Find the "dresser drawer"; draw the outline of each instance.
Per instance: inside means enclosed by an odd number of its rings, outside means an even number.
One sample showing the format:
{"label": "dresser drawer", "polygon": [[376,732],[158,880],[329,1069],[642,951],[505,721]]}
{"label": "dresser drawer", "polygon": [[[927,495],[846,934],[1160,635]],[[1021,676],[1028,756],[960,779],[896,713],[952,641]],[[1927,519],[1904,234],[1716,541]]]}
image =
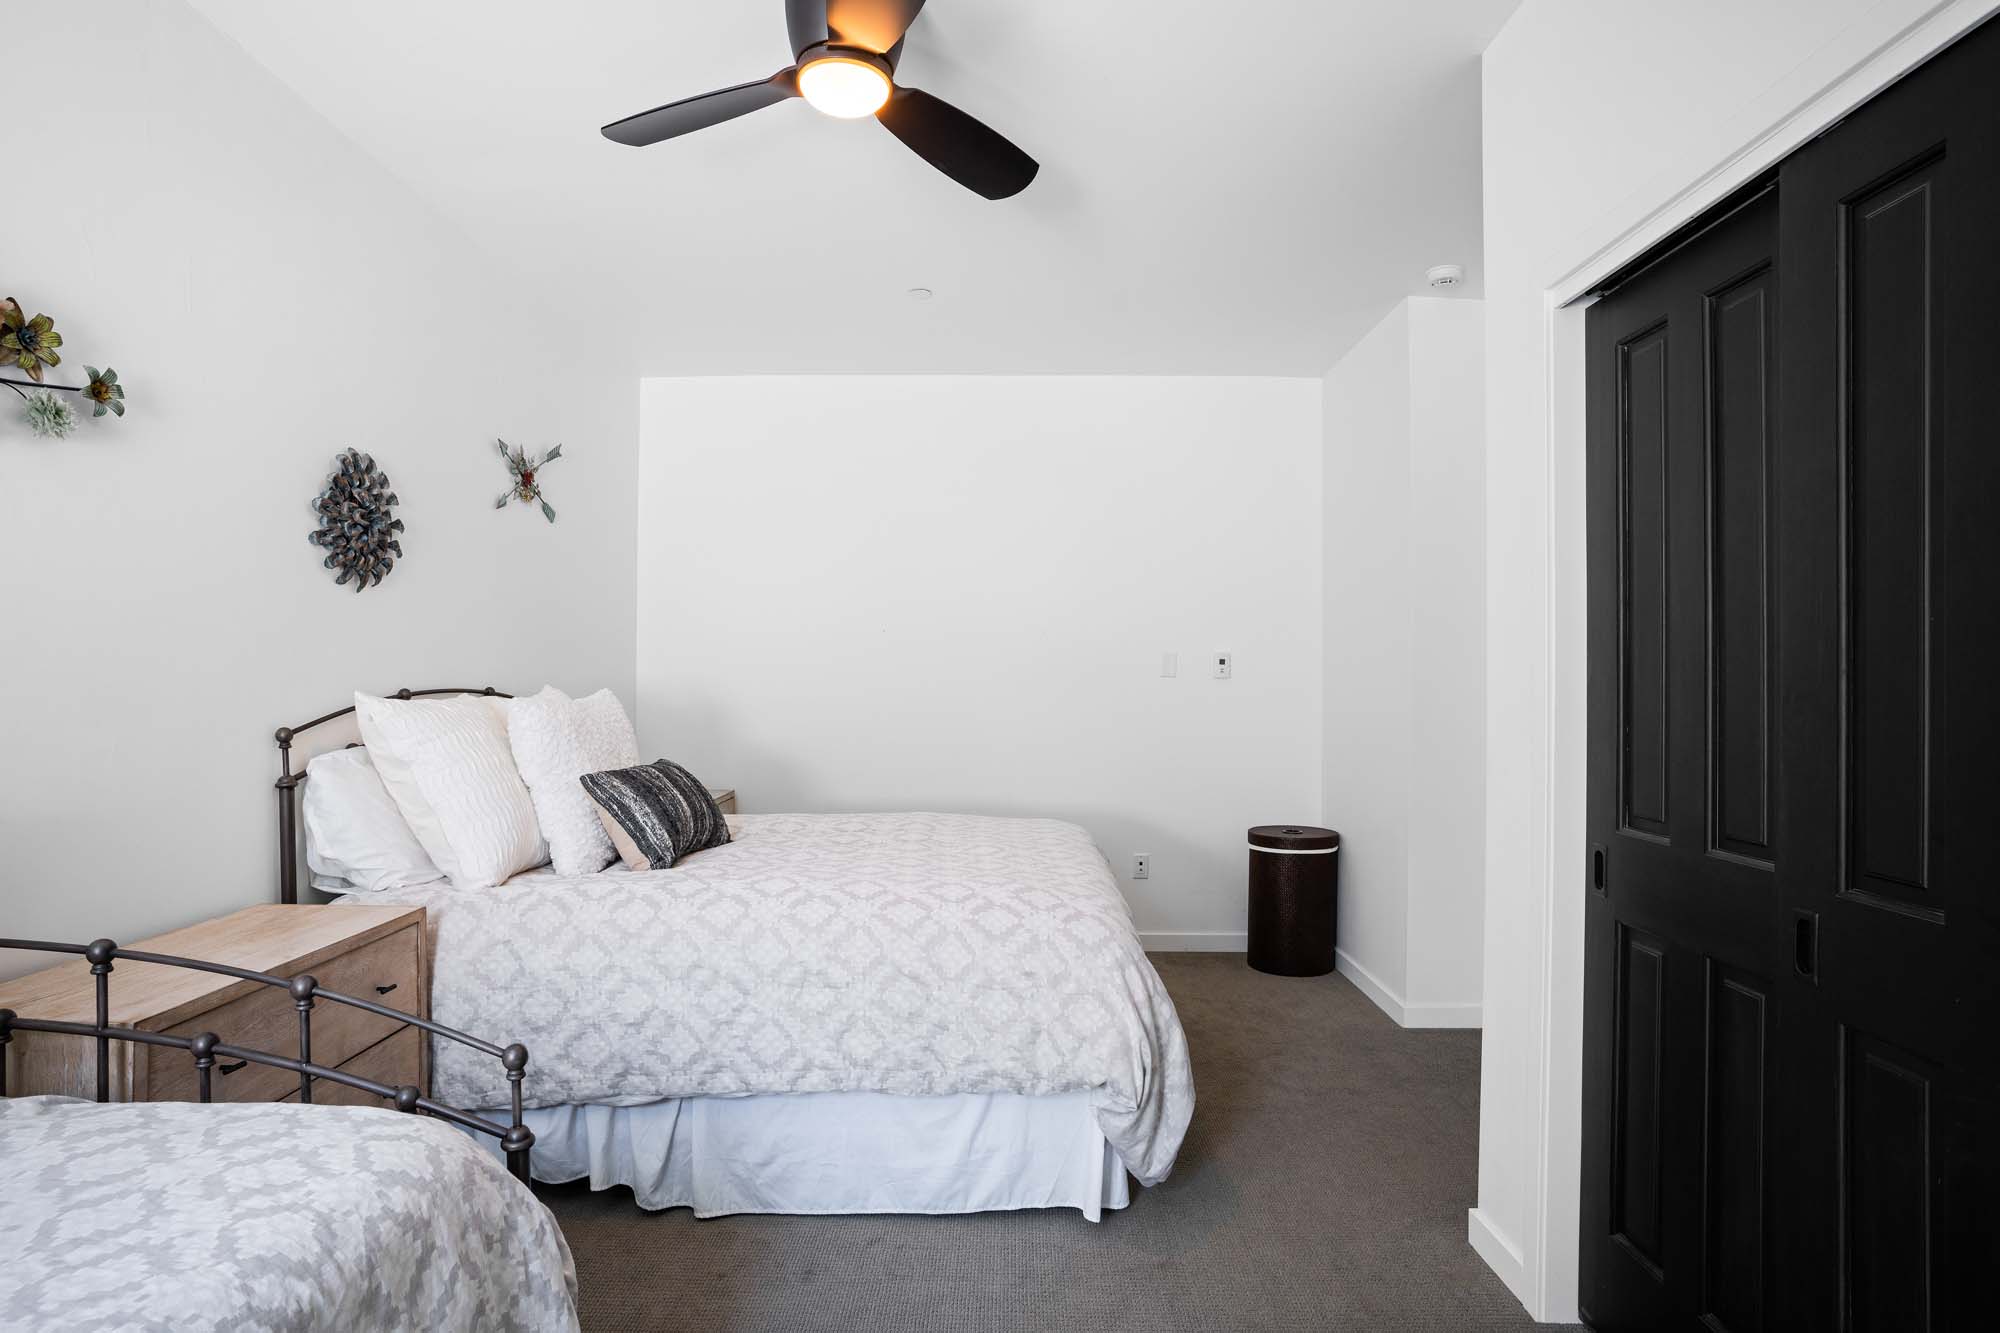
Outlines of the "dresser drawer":
{"label": "dresser drawer", "polygon": [[[341,1071],[395,1088],[407,1085],[421,1087],[421,1046],[423,1035],[419,1029],[405,1026],[389,1037],[338,1066]],[[321,1079],[315,1082],[313,1089],[314,1105],[357,1105],[390,1107],[390,1103],[367,1092],[334,1081]],[[295,1085],[284,1101],[297,1102],[300,1096]]]}
{"label": "dresser drawer", "polygon": [[[381,1003],[414,1015],[421,1012],[419,928],[408,927],[330,959],[309,970],[325,989]],[[166,1029],[173,1035],[190,1037],[209,1030],[225,1044],[295,1057],[298,1043],[298,1014],[288,992],[260,985],[256,990]],[[311,1028],[313,1062],[331,1068],[374,1046],[398,1030],[398,1022],[347,1006],[321,1001],[314,1005]],[[276,1101],[298,1090],[298,1075],[274,1066],[226,1061],[218,1063],[211,1094],[216,1102]],[[148,1101],[197,1100],[198,1083],[192,1059],[179,1052],[155,1051],[150,1073]]]}

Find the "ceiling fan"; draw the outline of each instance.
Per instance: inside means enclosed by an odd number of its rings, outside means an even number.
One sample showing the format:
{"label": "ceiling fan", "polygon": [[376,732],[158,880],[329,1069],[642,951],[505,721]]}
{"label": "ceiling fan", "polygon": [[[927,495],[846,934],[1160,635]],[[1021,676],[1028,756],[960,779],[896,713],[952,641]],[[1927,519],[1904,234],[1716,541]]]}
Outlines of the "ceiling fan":
{"label": "ceiling fan", "polygon": [[941,172],[988,199],[1005,199],[1025,189],[1037,175],[1038,163],[1004,137],[953,106],[924,92],[893,82],[908,28],[923,7],[924,0],[785,0],[793,64],[772,77],[673,102],[604,126],[601,133],[617,143],[645,146],[715,125],[794,97],[802,97],[821,112],[838,118],[856,119],[872,115],[907,146]]}

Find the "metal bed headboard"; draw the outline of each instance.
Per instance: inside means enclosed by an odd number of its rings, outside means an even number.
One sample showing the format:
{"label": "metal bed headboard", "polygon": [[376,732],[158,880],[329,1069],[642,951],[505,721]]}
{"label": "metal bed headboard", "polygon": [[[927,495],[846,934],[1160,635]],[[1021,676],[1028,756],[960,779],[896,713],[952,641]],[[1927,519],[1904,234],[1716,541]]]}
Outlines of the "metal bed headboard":
{"label": "metal bed headboard", "polygon": [[[7,1095],[7,1053],[14,1031],[66,1034],[96,1039],[96,1102],[110,1101],[110,1042],[117,1040],[185,1050],[193,1057],[198,1077],[200,1103],[211,1102],[211,1071],[218,1057],[286,1069],[299,1074],[299,1101],[311,1104],[314,1080],[324,1079],[366,1092],[393,1104],[399,1111],[427,1114],[499,1140],[511,1174],[527,1184],[534,1136],[523,1122],[523,1079],[528,1060],[527,1048],[517,1043],[503,1048],[442,1025],[375,1002],[323,989],[310,974],[286,978],[207,961],[121,948],[108,938],[80,944],[0,938],[0,948],[80,955],[90,963],[95,982],[95,1024],[27,1018],[0,1008],[0,1098]],[[396,1087],[311,1062],[311,1017],[318,1000],[331,1001],[406,1023],[502,1060],[510,1087],[512,1125],[503,1125],[426,1098],[412,1085]],[[299,1016],[299,1053],[297,1059],[225,1044],[213,1031],[182,1037],[109,1024],[109,981],[116,959],[215,973],[283,989],[291,995]]]}
{"label": "metal bed headboard", "polygon": [[[298,900],[298,869],[300,862],[298,839],[298,787],[306,781],[305,768],[294,774],[291,763],[293,742],[309,731],[353,715],[356,709],[351,705],[295,726],[280,726],[274,734],[280,758],[281,773],[276,783],[279,805],[278,817],[280,902],[294,905]],[[489,685],[479,688],[400,689],[385,697],[403,700],[434,696],[472,696],[504,699],[515,697]]]}

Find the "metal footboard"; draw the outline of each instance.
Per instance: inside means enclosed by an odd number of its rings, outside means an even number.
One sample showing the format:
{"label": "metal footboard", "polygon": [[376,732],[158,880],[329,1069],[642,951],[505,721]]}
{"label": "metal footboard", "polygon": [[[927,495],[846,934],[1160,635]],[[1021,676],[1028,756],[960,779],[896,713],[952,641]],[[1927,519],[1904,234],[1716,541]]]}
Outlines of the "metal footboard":
{"label": "metal footboard", "polygon": [[[499,1140],[511,1174],[527,1184],[534,1136],[523,1122],[523,1080],[529,1052],[518,1042],[503,1048],[448,1027],[381,1004],[323,989],[310,974],[286,978],[207,961],[121,948],[108,938],[81,944],[0,938],[0,948],[77,955],[89,961],[95,982],[96,1023],[38,1020],[0,1008],[0,1097],[7,1096],[7,1050],[15,1031],[63,1034],[96,1039],[96,1102],[110,1101],[110,1052],[112,1040],[185,1050],[195,1062],[201,1103],[211,1102],[211,1072],[218,1059],[244,1061],[289,1070],[299,1075],[299,1101],[311,1104],[314,1081],[327,1080],[376,1096],[403,1112],[427,1114]],[[472,1048],[502,1061],[510,1087],[512,1125],[503,1125],[426,1098],[413,1086],[394,1087],[311,1062],[311,1025],[315,1004],[322,1000],[384,1016]],[[228,1045],[213,1031],[182,1037],[109,1024],[109,980],[117,959],[208,972],[283,989],[290,994],[298,1014],[299,1046],[297,1058]]]}

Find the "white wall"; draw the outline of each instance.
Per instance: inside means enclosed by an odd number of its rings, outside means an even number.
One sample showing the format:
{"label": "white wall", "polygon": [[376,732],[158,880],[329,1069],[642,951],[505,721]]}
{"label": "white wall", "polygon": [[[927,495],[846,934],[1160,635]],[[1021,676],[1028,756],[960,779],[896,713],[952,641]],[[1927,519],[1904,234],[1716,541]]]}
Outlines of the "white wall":
{"label": "white wall", "polygon": [[1400,304],[1327,374],[1324,385],[1325,520],[1324,818],[1343,832],[1340,932],[1340,969],[1398,1021],[1411,1026],[1477,1026],[1480,1011],[1483,884],[1484,668],[1482,307],[1477,301],[1413,298]]}
{"label": "white wall", "polygon": [[1401,302],[1327,374],[1323,387],[1324,515],[1323,819],[1342,832],[1337,934],[1344,972],[1394,1015],[1403,1005],[1407,974],[1410,750],[1412,621],[1409,603],[1411,474],[1410,307]]}
{"label": "white wall", "polygon": [[[641,745],[737,792],[745,811],[925,808],[1068,818],[1089,828],[1117,870],[1139,927],[1154,947],[1243,947],[1247,825],[1317,817],[1320,713],[1319,381],[1313,380],[1111,378],[809,377],[647,380],[643,393],[638,664]],[[1211,680],[1204,659],[1216,650],[1235,654],[1235,679]],[[1131,853],[1155,857],[1150,881],[1129,880]],[[1160,676],[1166,651],[1180,654],[1178,678]]]}
{"label": "white wall", "polygon": [[1412,299],[1412,507],[1411,512],[1412,628],[1412,826],[1422,831],[1410,847],[1410,956],[1407,997],[1412,1024],[1473,1025],[1478,1022],[1483,980],[1485,690],[1484,686],[1485,609],[1484,310],[1481,301]]}
{"label": "white wall", "polygon": [[[12,393],[0,391],[0,684],[0,935],[128,939],[276,897],[272,730],[340,705],[353,690],[452,684],[614,686],[630,697],[633,659],[635,377],[556,291],[525,292],[181,3],[68,1],[15,8],[4,21],[9,87],[8,205],[0,210],[1,293],[55,316],[67,342],[59,377],[80,384],[83,363],[115,366],[130,391],[130,414],[60,443],[29,436]],[[340,448],[373,450],[401,495],[406,557],[382,586],[356,596],[320,568],[307,506]],[[545,477],[557,525],[523,508],[492,509],[506,482],[494,436],[566,450]],[[44,964],[45,958],[0,955],[0,975]]]}
{"label": "white wall", "polygon": [[1932,0],[1690,0],[1667,7],[1630,0],[1528,0],[1489,48],[1483,61],[1486,219],[1488,670],[1486,973],[1479,1202],[1468,1221],[1471,1242],[1539,1319],[1575,1316],[1581,1023],[1584,747],[1581,310],[1562,303],[1821,129],[1996,6]]}

